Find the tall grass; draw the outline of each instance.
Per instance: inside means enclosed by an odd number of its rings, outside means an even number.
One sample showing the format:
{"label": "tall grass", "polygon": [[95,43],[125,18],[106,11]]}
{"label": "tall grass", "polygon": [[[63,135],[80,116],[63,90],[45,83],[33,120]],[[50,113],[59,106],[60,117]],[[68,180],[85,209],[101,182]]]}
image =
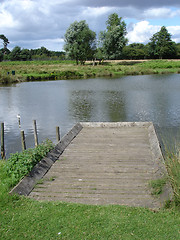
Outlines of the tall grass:
{"label": "tall grass", "polygon": [[170,180],[173,188],[174,196],[174,202],[175,206],[178,206],[180,210],[180,151],[179,153],[180,149],[179,147],[177,147],[175,152],[174,152],[167,150],[166,149],[165,160],[166,164],[169,175]]}

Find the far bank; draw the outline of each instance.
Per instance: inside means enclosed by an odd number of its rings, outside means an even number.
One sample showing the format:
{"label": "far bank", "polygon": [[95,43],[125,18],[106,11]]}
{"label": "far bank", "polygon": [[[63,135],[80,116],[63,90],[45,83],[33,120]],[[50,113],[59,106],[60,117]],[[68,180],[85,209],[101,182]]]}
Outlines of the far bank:
{"label": "far bank", "polygon": [[75,61],[64,60],[58,61],[18,61],[0,62],[0,84],[4,85],[7,84],[22,82],[31,81],[60,80],[63,79],[84,79],[94,77],[104,77],[108,76],[115,77],[123,75],[138,75],[161,74],[176,73],[180,73],[180,59],[176,60],[120,60],[92,61],[88,61],[83,65],[76,65]]}

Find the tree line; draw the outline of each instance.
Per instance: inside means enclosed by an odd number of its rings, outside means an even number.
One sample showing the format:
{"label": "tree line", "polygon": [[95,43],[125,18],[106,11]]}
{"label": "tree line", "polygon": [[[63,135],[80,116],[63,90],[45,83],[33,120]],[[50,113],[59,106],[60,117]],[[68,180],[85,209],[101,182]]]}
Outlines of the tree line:
{"label": "tree line", "polygon": [[54,60],[65,59],[65,52],[61,51],[51,51],[44,47],[43,47],[36,49],[21,49],[21,47],[17,46],[10,51],[8,48],[4,49],[0,49],[0,61],[22,61],[41,60]]}
{"label": "tree line", "polygon": [[120,59],[129,59],[133,60],[140,59],[171,59],[180,58],[180,43],[177,44],[171,40],[171,35],[168,31],[165,26],[162,26],[159,32],[156,33],[152,36],[147,44],[138,43],[128,44],[126,24],[121,17],[119,17],[117,13],[114,13],[109,16],[106,22],[106,30],[100,32],[97,38],[95,32],[91,30],[85,20],[80,21],[76,21],[70,25],[65,34],[64,39],[65,42],[64,47],[65,52],[50,51],[44,47],[37,49],[22,49],[17,46],[11,51],[8,50],[7,46],[9,42],[7,38],[3,35],[0,35],[0,37],[3,41],[4,48],[0,49],[0,61],[5,60],[34,60],[55,59],[57,58],[64,59],[66,58],[76,60],[77,65],[79,63],[84,64],[85,60],[98,59],[111,59],[115,60]]}

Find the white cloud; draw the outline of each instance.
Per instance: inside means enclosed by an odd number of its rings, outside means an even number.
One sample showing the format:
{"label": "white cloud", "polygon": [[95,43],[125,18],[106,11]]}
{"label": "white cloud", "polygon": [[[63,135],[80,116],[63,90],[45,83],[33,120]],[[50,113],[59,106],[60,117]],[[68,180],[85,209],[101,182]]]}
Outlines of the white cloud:
{"label": "white cloud", "polygon": [[0,29],[7,28],[7,27],[11,28],[12,26],[15,27],[17,23],[15,22],[11,14],[8,12],[4,10],[1,12],[0,13],[0,21],[1,19],[0,24]]}
{"label": "white cloud", "polygon": [[170,26],[168,27],[167,28],[168,32],[171,33],[172,37],[172,40],[176,42],[177,43],[179,43],[180,41],[180,26]]}
{"label": "white cloud", "polygon": [[141,21],[137,23],[132,25],[132,30],[128,32],[127,37],[129,40],[129,44],[134,43],[147,43],[154,33],[158,32],[160,30],[160,26],[149,25],[151,24],[147,21]]}

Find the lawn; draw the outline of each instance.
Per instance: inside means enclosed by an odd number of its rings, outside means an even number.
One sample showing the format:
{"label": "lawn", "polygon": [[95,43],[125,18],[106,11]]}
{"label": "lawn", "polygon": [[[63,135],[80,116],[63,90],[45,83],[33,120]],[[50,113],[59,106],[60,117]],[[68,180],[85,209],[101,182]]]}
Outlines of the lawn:
{"label": "lawn", "polygon": [[44,239],[52,240],[59,239],[78,239],[98,239],[96,240],[105,239],[121,239],[125,240],[131,239],[150,240],[152,239],[157,240],[175,240],[179,239],[179,233],[180,213],[174,210],[161,210],[156,212],[142,208],[134,208],[119,206],[93,206],[55,202],[40,202],[27,199],[24,197],[10,197],[6,196],[6,199],[1,200],[0,205],[1,210],[0,217],[1,221],[0,226],[0,231],[1,239],[17,240],[26,239]]}

